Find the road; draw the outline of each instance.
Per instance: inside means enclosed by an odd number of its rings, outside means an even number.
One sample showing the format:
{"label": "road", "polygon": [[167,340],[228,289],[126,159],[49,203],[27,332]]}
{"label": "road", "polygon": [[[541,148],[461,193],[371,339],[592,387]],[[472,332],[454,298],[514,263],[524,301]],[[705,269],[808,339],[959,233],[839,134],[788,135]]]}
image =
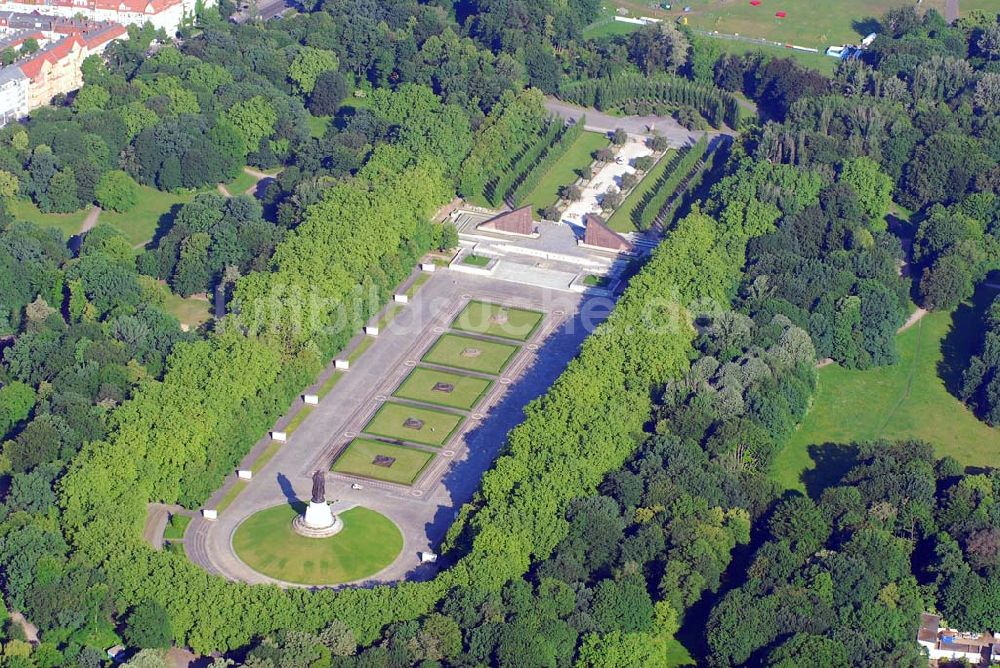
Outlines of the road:
{"label": "road", "polygon": [[674,146],[679,146],[697,141],[705,132],[692,132],[679,125],[676,120],[669,116],[613,116],[600,112],[595,109],[582,107],[547,96],[545,103],[547,110],[557,115],[576,121],[586,115],[586,129],[598,132],[612,132],[619,128],[625,129],[628,133],[638,135],[652,135],[651,128],[669,139]]}
{"label": "road", "polygon": [[959,0],[947,0],[945,10],[945,19],[950,24],[955,22],[959,17],[960,11]]}

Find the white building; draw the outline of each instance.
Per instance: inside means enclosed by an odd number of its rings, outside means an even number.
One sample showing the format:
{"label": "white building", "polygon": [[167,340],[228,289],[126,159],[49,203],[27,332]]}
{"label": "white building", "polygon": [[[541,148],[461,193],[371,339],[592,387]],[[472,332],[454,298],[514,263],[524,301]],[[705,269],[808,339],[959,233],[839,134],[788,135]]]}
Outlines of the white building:
{"label": "white building", "polygon": [[987,633],[965,632],[947,628],[940,628],[941,616],[926,613],[922,613],[917,639],[919,644],[927,650],[930,660],[935,661],[945,660],[952,661],[965,659],[972,665],[988,665],[993,661],[1000,661],[1000,635]]}
{"label": "white building", "polygon": [[[170,34],[174,34],[185,19],[194,16],[198,0],[40,0],[36,2],[29,0],[0,0],[0,11],[9,11],[29,13],[37,12],[45,16],[54,16],[69,18],[80,16],[88,20],[100,22],[109,21],[127,25],[131,24],[142,25],[149,21],[156,29],[163,28]],[[207,7],[215,5],[215,0],[203,0],[202,5]]]}
{"label": "white building", "polygon": [[29,112],[28,93],[30,80],[18,67],[12,66],[0,69],[0,126],[5,125],[9,122],[24,117]]}

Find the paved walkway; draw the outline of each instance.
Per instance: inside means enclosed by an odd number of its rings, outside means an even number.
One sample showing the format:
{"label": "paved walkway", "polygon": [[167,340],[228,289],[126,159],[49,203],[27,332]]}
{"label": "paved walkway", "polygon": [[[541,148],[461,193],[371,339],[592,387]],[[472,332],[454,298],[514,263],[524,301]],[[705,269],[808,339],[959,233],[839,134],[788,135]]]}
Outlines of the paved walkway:
{"label": "paved walkway", "polygon": [[591,108],[587,108],[561,101],[553,97],[546,97],[545,107],[552,113],[575,121],[586,115],[586,129],[598,132],[609,133],[620,127],[630,134],[645,135],[652,135],[654,129],[659,134],[668,138],[673,146],[677,147],[697,141],[706,132],[686,130],[672,116],[613,116]]}
{"label": "paved walkway", "polygon": [[185,548],[190,559],[212,573],[252,583],[281,583],[256,572],[241,562],[230,547],[233,534],[243,520],[259,510],[287,502],[289,498],[307,499],[313,470],[328,470],[333,459],[362,427],[469,299],[484,299],[542,310],[548,314],[537,332],[511,362],[503,377],[475,409],[482,417],[470,416],[466,432],[447,445],[412,488],[360,480],[361,489],[351,489],[355,479],[332,473],[327,474],[327,497],[336,500],[335,511],[359,504],[385,514],[399,526],[404,536],[404,548],[397,561],[367,581],[381,582],[432,577],[436,566],[420,565],[416,554],[436,547],[452,523],[457,507],[471,498],[505,442],[507,431],[523,420],[523,407],[545,391],[577,352],[582,341],[607,314],[613,304],[610,299],[549,290],[483,277],[439,271],[422,287],[293,434],[215,522],[195,518],[185,536]]}
{"label": "paved walkway", "polygon": [[945,10],[945,19],[950,24],[955,22],[959,18],[960,12],[959,0],[947,0]]}

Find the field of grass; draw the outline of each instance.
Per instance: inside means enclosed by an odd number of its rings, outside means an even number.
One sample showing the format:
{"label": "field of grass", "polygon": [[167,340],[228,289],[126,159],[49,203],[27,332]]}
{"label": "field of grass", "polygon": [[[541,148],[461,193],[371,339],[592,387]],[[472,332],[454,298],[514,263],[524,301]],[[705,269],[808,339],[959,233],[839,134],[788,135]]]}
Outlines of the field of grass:
{"label": "field of grass", "polygon": [[579,177],[583,170],[593,162],[593,154],[598,150],[606,147],[611,143],[605,135],[591,132],[583,132],[570,147],[566,153],[539,181],[535,188],[525,199],[524,204],[532,205],[536,209],[541,209],[557,201],[559,188],[572,183]]}
{"label": "field of grass", "polygon": [[172,514],[164,532],[164,540],[179,540],[183,539],[185,530],[190,523],[192,518],[186,515]]}
{"label": "field of grass", "polygon": [[177,194],[165,192],[146,186],[140,186],[139,202],[133,209],[125,213],[117,213],[109,211],[102,211],[99,218],[99,223],[112,225],[124,233],[131,243],[135,246],[143,245],[153,239],[159,225],[161,217],[170,212],[172,207],[188,202],[192,199],[195,193],[189,193]]}
{"label": "field of grass", "polygon": [[29,200],[18,199],[9,204],[11,212],[16,219],[33,223],[41,227],[54,227],[62,231],[66,239],[78,233],[84,220],[90,211],[90,206],[79,211],[66,214],[43,213]]}
{"label": "field of grass", "polygon": [[309,113],[307,120],[311,136],[315,138],[322,138],[326,131],[330,121],[330,116],[314,116]]}
{"label": "field of grass", "polygon": [[241,194],[253,187],[257,182],[257,178],[253,175],[241,170],[240,174],[234,179],[224,185],[229,193],[234,196]]}
{"label": "field of grass", "polygon": [[243,479],[237,479],[234,484],[215,507],[217,512],[221,513],[230,506],[237,497],[249,483]]}
{"label": "field of grass", "polygon": [[205,300],[192,297],[184,298],[169,291],[164,306],[166,310],[177,318],[180,323],[185,324],[194,329],[213,318],[211,303]]}
{"label": "field of grass", "polygon": [[[353,440],[332,465],[332,471],[405,485],[412,485],[426,466],[434,457],[433,453],[413,448],[385,443],[369,439],[360,438]],[[377,465],[372,462],[378,455],[395,459],[390,466]]]}
{"label": "field of grass", "polygon": [[[819,370],[819,385],[809,414],[775,461],[773,471],[775,478],[786,487],[814,491],[834,483],[851,464],[851,451],[843,445],[856,441],[878,439],[921,439],[933,444],[938,456],[951,455],[964,465],[979,466],[995,464],[1000,450],[1000,432],[980,421],[948,391],[948,386],[954,382],[968,356],[975,330],[973,323],[961,323],[953,329],[953,316],[946,313],[931,313],[898,337],[900,360],[896,365],[863,371],[849,370],[834,364]],[[968,306],[955,317],[967,317]]]}
{"label": "field of grass", "polygon": [[334,371],[319,389],[317,393],[318,397],[321,399],[328,394],[342,377],[341,373]]}
{"label": "field of grass", "polygon": [[302,405],[298,411],[286,427],[285,432],[290,436],[303,422],[311,413],[314,408],[312,405]]}
{"label": "field of grass", "polygon": [[462,259],[462,263],[472,266],[479,267],[485,267],[490,263],[491,259],[490,257],[472,254],[466,256]]}
{"label": "field of grass", "polygon": [[279,442],[273,440],[261,453],[251,466],[250,470],[255,474],[264,468],[283,445]]}
{"label": "field of grass", "polygon": [[424,357],[423,362],[490,374],[498,374],[517,350],[516,346],[487,341],[454,334],[442,335]]}
{"label": "field of grass", "polygon": [[[394,396],[447,407],[471,410],[493,383],[489,380],[476,377],[423,368],[415,368],[395,391]],[[453,385],[452,392],[435,391],[434,387],[439,383]]]}
{"label": "field of grass", "polygon": [[451,324],[452,328],[470,332],[523,341],[529,338],[543,318],[543,314],[536,311],[508,307],[480,301],[471,301],[454,320]]}
{"label": "field of grass", "polygon": [[415,279],[413,283],[405,292],[408,297],[412,298],[416,293],[426,282],[430,280],[431,276],[429,273],[420,273]]}
{"label": "field of grass", "polygon": [[608,220],[608,226],[612,229],[619,232],[631,232],[637,229],[632,220],[632,214],[646,195],[651,191],[673,158],[675,151],[668,150],[632,191],[621,205]]}
{"label": "field of grass", "polygon": [[352,352],[348,354],[347,359],[352,365],[370,346],[374,344],[375,338],[370,336],[364,336],[357,346]]}
{"label": "field of grass", "polygon": [[233,536],[233,548],[244,563],[262,574],[287,582],[313,585],[342,583],[360,579],[373,575],[393,562],[403,548],[403,537],[398,527],[384,515],[360,506],[349,509],[339,515],[345,526],[337,535],[327,538],[313,538],[301,536],[292,529],[292,519],[303,511],[302,506],[286,504],[258,512],[247,519],[238,527]]}
{"label": "field of grass", "polygon": [[[444,445],[462,422],[464,418],[460,415],[426,408],[420,408],[398,403],[386,402],[368,423],[362,431],[369,434],[399,441],[406,441],[436,447],[440,447]],[[421,421],[421,426],[407,427],[404,422],[411,419]]]}

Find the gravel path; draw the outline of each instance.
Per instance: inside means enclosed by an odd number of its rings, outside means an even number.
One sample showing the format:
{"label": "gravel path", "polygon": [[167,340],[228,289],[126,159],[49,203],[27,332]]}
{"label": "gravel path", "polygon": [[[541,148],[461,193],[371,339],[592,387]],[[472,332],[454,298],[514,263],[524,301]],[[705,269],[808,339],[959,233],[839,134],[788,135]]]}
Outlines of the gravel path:
{"label": "gravel path", "polygon": [[595,109],[582,107],[562,101],[552,97],[546,97],[545,107],[554,114],[576,121],[586,115],[586,129],[598,132],[609,133],[618,128],[624,128],[629,134],[642,135],[652,135],[653,128],[661,135],[668,137],[674,146],[680,146],[697,141],[706,132],[693,132],[682,127],[671,116],[613,116],[600,112]]}

